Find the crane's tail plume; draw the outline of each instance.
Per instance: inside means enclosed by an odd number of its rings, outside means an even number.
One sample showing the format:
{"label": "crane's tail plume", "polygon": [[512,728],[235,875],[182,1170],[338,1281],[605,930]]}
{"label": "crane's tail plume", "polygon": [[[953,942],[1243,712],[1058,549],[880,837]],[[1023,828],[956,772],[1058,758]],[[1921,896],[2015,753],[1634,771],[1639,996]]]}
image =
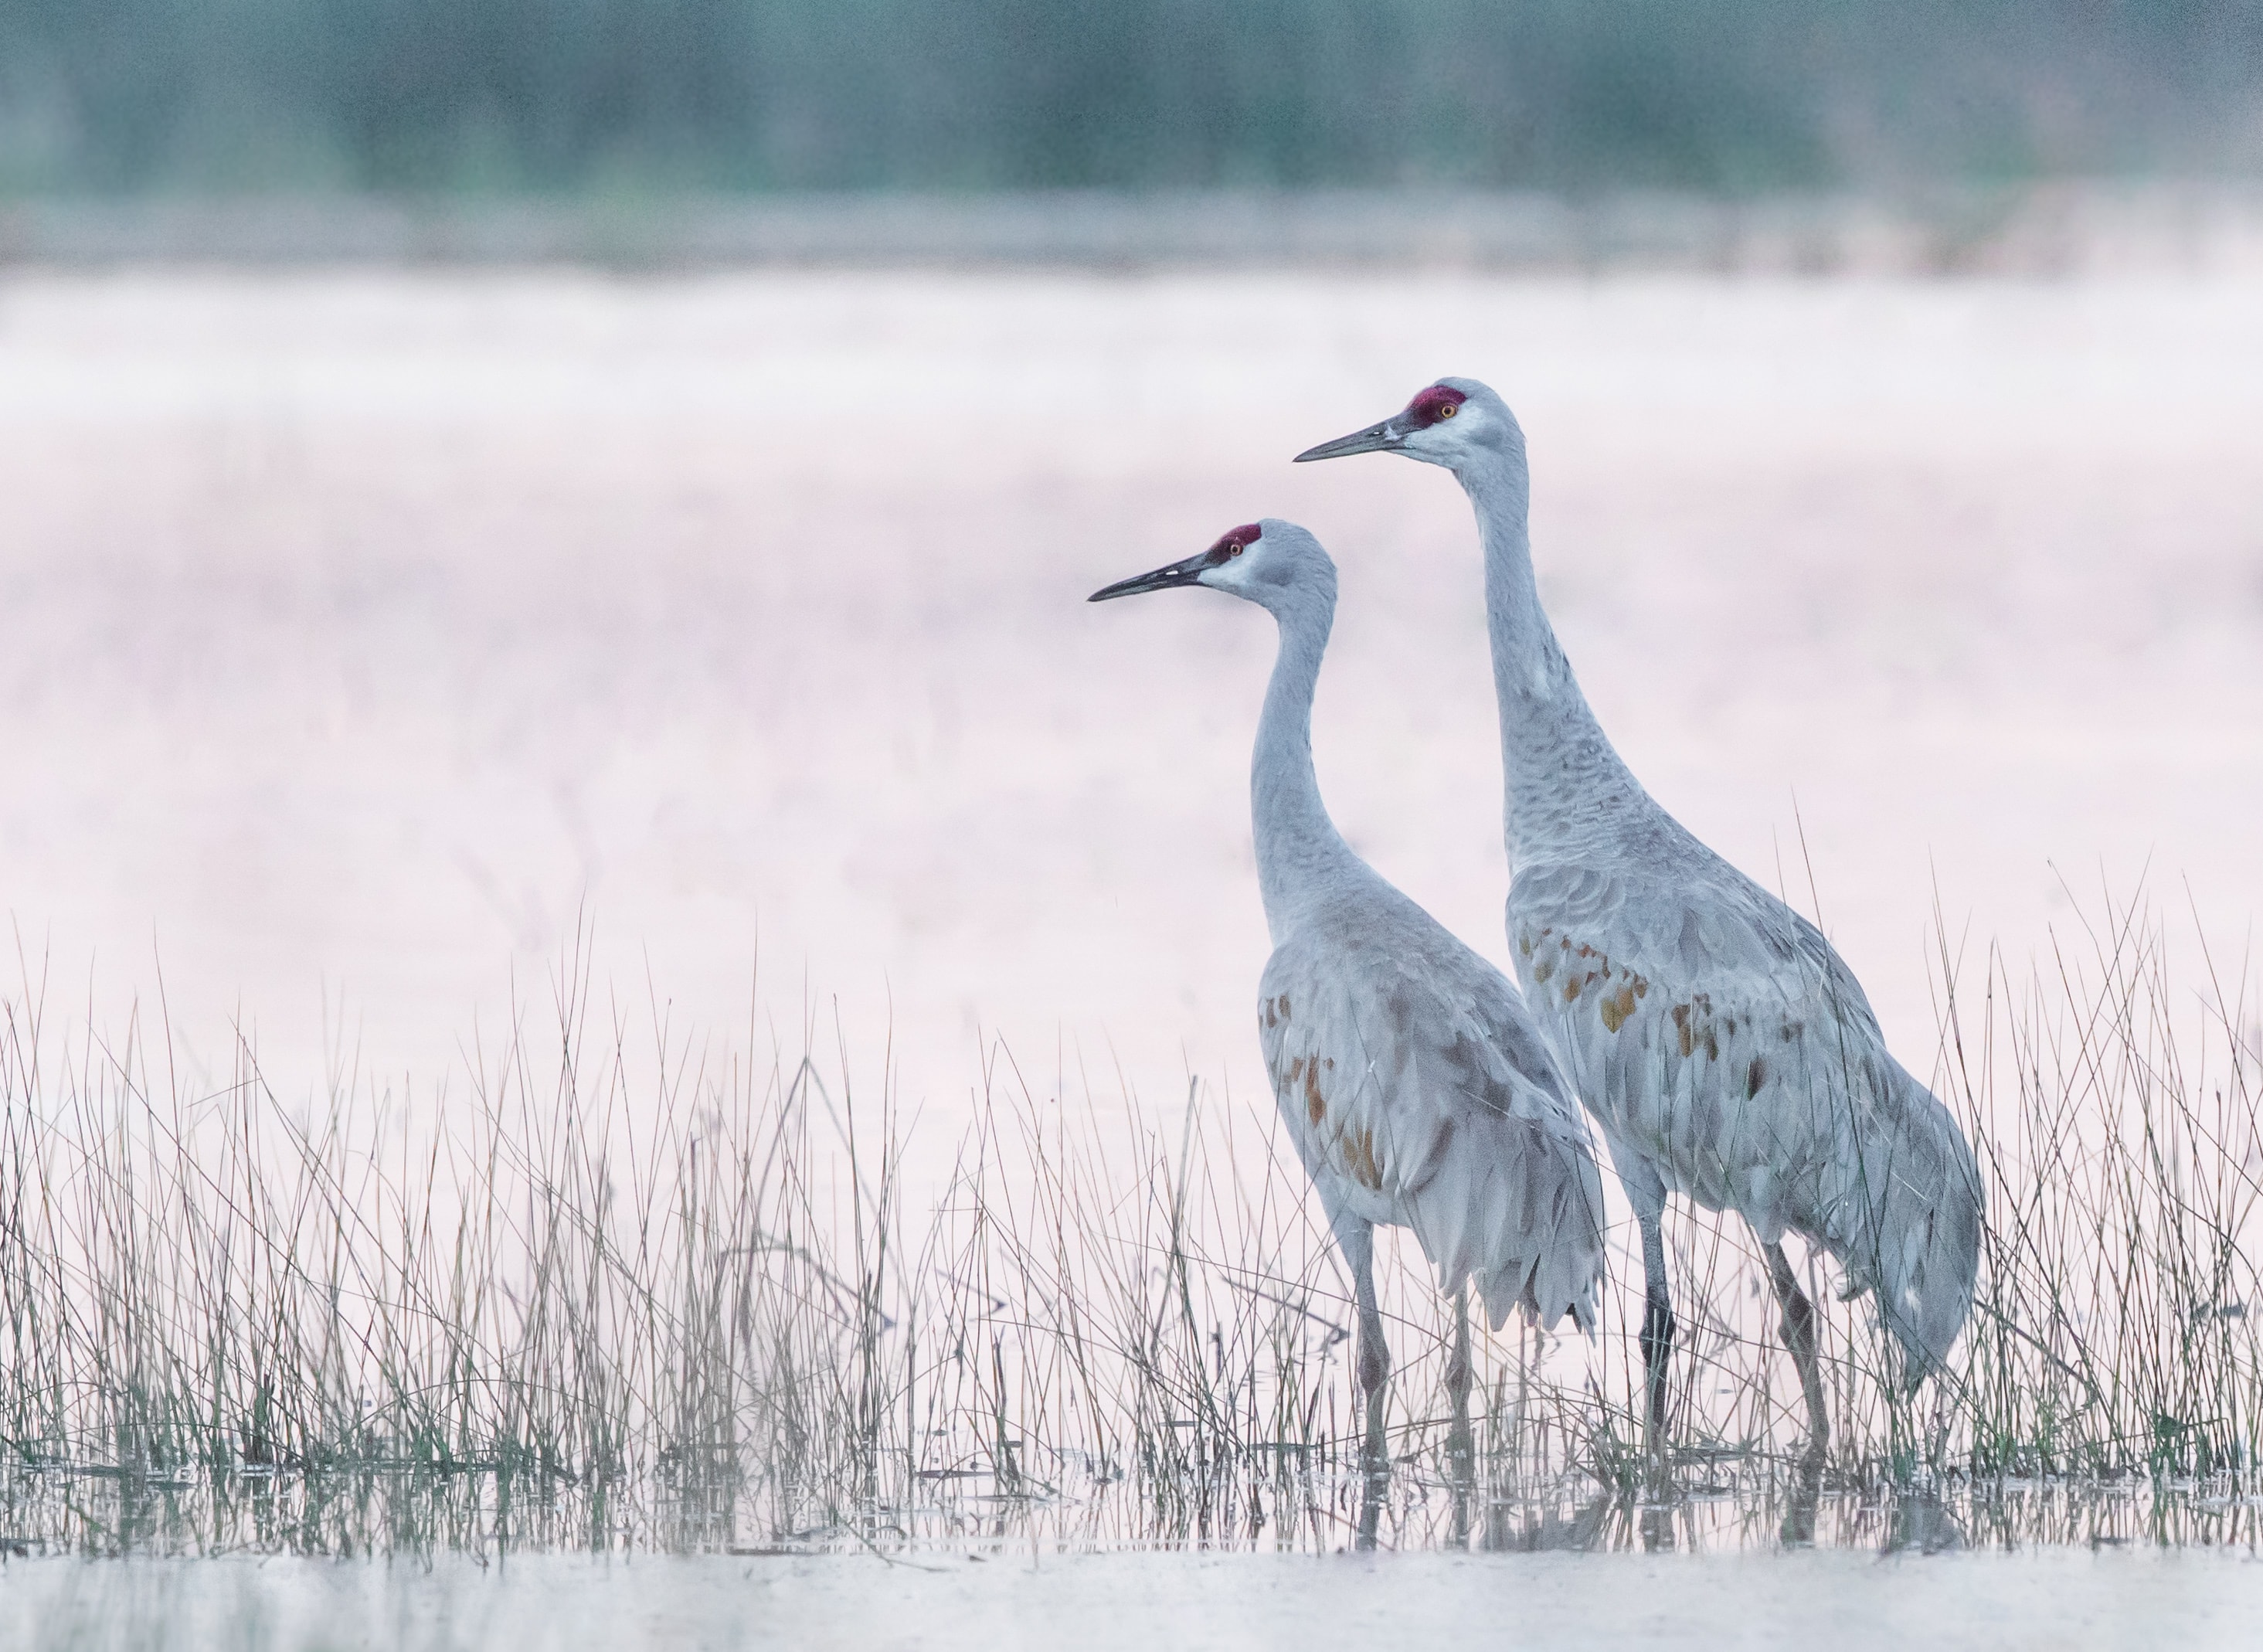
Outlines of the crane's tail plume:
{"label": "crane's tail plume", "polygon": [[1499,1119],[1500,1139],[1463,1163],[1473,1165],[1471,1174],[1442,1174],[1422,1190],[1416,1204],[1418,1236],[1438,1270],[1441,1289],[1451,1295],[1466,1278],[1475,1282],[1489,1328],[1498,1332],[1520,1306],[1542,1328],[1554,1327],[1567,1313],[1583,1333],[1593,1330],[1596,1316],[1595,1294],[1604,1265],[1601,1181],[1584,1133],[1531,1119]]}
{"label": "crane's tail plume", "polygon": [[1896,1065],[1886,1077],[1900,1092],[1894,1128],[1876,1132],[1854,1158],[1855,1174],[1826,1228],[1826,1243],[1857,1286],[1871,1291],[1898,1359],[1892,1378],[1910,1392],[1944,1366],[1967,1318],[1974,1298],[1984,1220],[1981,1181],[1971,1148],[1945,1106]]}

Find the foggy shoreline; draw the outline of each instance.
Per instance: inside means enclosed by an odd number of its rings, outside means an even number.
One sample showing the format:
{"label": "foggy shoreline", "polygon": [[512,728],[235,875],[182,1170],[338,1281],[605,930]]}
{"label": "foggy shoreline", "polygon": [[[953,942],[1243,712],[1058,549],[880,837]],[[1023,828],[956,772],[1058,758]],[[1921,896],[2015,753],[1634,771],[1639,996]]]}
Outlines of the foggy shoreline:
{"label": "foggy shoreline", "polygon": [[657,273],[767,268],[1157,271],[1436,269],[1504,273],[1657,272],[1810,275],[2060,277],[2132,272],[2223,275],[2263,271],[2263,186],[2238,182],[2100,182],[2012,185],[1934,185],[1898,193],[1779,193],[1738,197],[1638,190],[1579,197],[1527,191],[1392,189],[810,192],[775,194],[287,194],[28,197],[0,201],[0,269],[97,270],[113,267],[573,266]]}

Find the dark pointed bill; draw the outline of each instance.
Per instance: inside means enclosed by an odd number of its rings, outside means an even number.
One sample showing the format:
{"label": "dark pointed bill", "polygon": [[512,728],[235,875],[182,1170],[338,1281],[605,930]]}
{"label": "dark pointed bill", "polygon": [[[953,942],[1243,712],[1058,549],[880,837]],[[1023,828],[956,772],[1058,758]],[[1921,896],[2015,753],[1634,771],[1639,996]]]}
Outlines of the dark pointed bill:
{"label": "dark pointed bill", "polygon": [[1403,444],[1406,432],[1402,416],[1397,416],[1356,432],[1317,446],[1297,455],[1294,461],[1300,463],[1378,451],[1389,451]]}
{"label": "dark pointed bill", "polygon": [[1206,552],[1190,558],[1110,585],[1092,594],[1087,601],[1097,602],[1197,583],[1198,575],[1213,562],[1211,553]]}

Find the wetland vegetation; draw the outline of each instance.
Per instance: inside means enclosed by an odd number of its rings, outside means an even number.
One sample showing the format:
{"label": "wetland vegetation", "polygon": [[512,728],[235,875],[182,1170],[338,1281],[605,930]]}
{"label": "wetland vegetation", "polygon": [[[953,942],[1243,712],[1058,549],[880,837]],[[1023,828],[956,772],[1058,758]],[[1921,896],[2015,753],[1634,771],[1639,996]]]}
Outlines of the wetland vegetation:
{"label": "wetland vegetation", "polygon": [[1406,1245],[1384,1291],[1396,1351],[1385,1472],[1362,1472],[1344,1281],[1294,1165],[1276,1160],[1267,1098],[1190,1090],[1160,1105],[1081,1073],[1038,1074],[991,1049],[972,1131],[942,1156],[908,1153],[919,1128],[886,1068],[823,1036],[822,1019],[705,1056],[657,1011],[601,1001],[575,956],[501,1044],[473,1050],[466,1091],[424,1102],[347,1083],[309,1109],[271,1094],[247,1043],[220,1083],[177,1068],[161,1008],[112,1038],[63,1031],[32,967],[8,1001],[1,1049],[0,1535],[12,1553],[354,1554],[536,1548],[765,1554],[992,1545],[1455,1547],[2252,1544],[2263,1380],[2249,1238],[2262,1163],[2257,1041],[2242,980],[2173,981],[2164,925],[2138,906],[2094,913],[2082,944],[2028,968],[1942,954],[1937,1089],[1971,1129],[1988,1184],[1989,1235],[1975,1309],[1952,1368],[1909,1402],[1887,1393],[1864,1305],[1832,1301],[1826,1315],[1835,1433],[1820,1481],[1798,1474],[1803,1411],[1741,1225],[1681,1212],[1672,1232],[1685,1314],[1669,1462],[1645,1460],[1623,1221],[1599,1334],[1482,1336],[1468,1414],[1456,1417],[1442,1380],[1452,1316]]}

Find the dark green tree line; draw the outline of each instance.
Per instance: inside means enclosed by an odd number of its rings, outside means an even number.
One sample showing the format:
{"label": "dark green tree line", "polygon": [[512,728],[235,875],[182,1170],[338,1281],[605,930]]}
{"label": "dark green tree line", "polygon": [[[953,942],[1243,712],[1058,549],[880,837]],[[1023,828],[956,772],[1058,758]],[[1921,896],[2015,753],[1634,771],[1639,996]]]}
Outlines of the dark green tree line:
{"label": "dark green tree line", "polygon": [[2247,170],[2263,164],[2263,0],[0,0],[0,187],[24,190],[799,188],[1377,185],[1409,181],[1573,190],[1650,185],[1724,191],[2078,172]]}

